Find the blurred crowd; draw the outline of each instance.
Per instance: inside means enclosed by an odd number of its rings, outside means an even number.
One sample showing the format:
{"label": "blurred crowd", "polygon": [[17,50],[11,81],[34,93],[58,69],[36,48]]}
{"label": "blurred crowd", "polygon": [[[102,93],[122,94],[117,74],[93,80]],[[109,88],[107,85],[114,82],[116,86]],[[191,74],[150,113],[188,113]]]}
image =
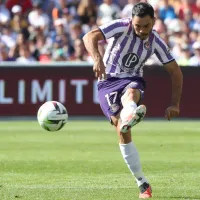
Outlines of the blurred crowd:
{"label": "blurred crowd", "polygon": [[[134,4],[140,2],[140,0],[0,0],[0,61],[14,61],[24,63],[35,61],[46,63],[53,61],[86,61],[93,62],[85,49],[82,39],[83,35],[89,31],[96,28],[100,25],[115,19],[131,17],[131,11]],[[200,0],[145,0],[142,2],[148,2],[155,8],[156,22],[154,28],[167,43],[179,65],[184,66],[200,66]],[[148,65],[157,64],[161,64],[156,57],[152,56],[147,62]],[[107,44],[105,40],[99,43],[99,51],[103,54]]]}

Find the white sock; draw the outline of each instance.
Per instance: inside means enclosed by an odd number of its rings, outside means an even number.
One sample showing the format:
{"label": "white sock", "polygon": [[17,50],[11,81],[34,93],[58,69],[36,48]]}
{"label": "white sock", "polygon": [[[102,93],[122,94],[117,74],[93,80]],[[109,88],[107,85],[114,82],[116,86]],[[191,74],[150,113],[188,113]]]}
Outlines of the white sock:
{"label": "white sock", "polygon": [[120,117],[122,121],[126,120],[127,117],[130,116],[131,112],[132,114],[133,112],[137,107],[137,104],[133,101],[131,101],[127,103],[121,111],[120,116]]}
{"label": "white sock", "polygon": [[131,142],[127,144],[119,144],[121,152],[125,162],[127,165],[129,169],[134,176],[137,183],[138,187],[144,183],[144,182],[148,183],[148,182],[144,175],[142,171],[142,167],[141,167],[139,155],[137,150],[133,142]]}

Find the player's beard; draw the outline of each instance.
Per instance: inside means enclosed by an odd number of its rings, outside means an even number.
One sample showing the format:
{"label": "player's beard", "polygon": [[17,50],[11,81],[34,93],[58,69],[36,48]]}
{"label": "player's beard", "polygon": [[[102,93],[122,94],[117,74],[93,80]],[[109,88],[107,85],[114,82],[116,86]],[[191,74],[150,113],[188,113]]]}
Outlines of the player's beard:
{"label": "player's beard", "polygon": [[138,37],[142,40],[144,40],[148,38],[149,34],[141,34],[143,35],[138,35]]}
{"label": "player's beard", "polygon": [[151,31],[147,34],[140,34],[140,35],[135,32],[135,29],[134,31],[135,35],[141,39],[142,40],[146,40],[149,36],[152,31],[152,28]]}

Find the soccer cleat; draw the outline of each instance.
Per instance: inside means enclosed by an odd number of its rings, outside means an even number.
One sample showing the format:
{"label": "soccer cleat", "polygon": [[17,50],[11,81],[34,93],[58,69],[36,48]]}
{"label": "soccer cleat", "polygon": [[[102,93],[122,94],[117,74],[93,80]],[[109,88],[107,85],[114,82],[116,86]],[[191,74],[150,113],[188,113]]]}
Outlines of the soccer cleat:
{"label": "soccer cleat", "polygon": [[129,132],[127,131],[135,125],[139,123],[144,117],[146,113],[146,107],[145,105],[141,105],[139,106],[135,109],[133,113],[130,114],[130,116],[128,116],[126,121],[122,121],[120,127],[120,132],[124,133]]}
{"label": "soccer cleat", "polygon": [[147,183],[146,182],[144,183],[139,187],[140,191],[139,198],[141,199],[145,199],[153,197],[152,196],[152,191],[151,186]]}

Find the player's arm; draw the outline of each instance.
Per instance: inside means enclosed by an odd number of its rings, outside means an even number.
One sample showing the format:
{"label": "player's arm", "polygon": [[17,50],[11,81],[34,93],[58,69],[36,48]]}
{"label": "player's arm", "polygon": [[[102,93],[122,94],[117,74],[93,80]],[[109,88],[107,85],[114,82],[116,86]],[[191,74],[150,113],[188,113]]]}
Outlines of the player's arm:
{"label": "player's arm", "polygon": [[176,61],[172,61],[164,65],[165,69],[167,70],[171,77],[172,85],[172,93],[171,104],[167,109],[165,115],[165,117],[169,120],[172,118],[170,117],[175,117],[179,115],[179,110],[180,102],[182,91],[183,77],[182,72]]}
{"label": "player's arm", "polygon": [[98,29],[96,29],[89,32],[85,35],[84,34],[83,41],[85,46],[87,50],[93,59],[94,63],[93,70],[95,72],[95,76],[101,79],[103,74],[105,77],[105,67],[100,53],[98,49],[98,41],[103,40],[105,40],[103,33]]}

